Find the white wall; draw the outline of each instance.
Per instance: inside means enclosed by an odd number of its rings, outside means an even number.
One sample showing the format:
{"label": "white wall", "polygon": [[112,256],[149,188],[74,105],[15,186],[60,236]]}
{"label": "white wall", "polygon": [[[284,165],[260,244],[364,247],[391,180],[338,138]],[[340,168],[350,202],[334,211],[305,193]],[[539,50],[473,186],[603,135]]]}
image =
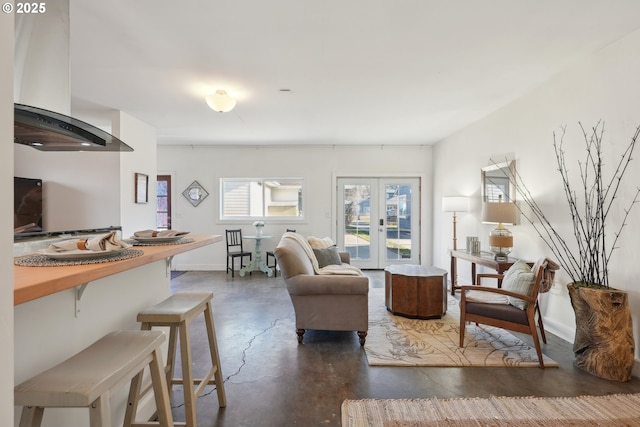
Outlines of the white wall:
{"label": "white wall", "polygon": [[[424,176],[426,182],[422,182],[422,263],[431,263],[431,158],[431,147],[412,146],[408,147],[367,146],[357,147],[208,147],[198,146],[192,147],[158,146],[158,170],[173,174],[174,186],[173,201],[173,229],[190,231],[199,234],[224,234],[224,229],[240,226],[247,235],[253,232],[252,221],[237,222],[219,221],[219,179],[225,177],[295,177],[304,179],[306,201],[304,222],[267,220],[264,233],[278,237],[263,245],[263,249],[272,249],[277,243],[280,235],[288,228],[294,228],[303,235],[330,236],[335,240],[336,225],[334,178],[339,175],[388,176],[395,174]],[[226,258],[224,244],[217,244],[175,257],[176,270],[224,270]],[[196,179],[210,194],[197,208],[192,206],[181,194]]]}
{"label": "white wall", "polygon": [[120,152],[51,152],[41,151],[23,145],[15,144],[14,162],[15,176],[43,179],[43,228],[47,231],[55,231],[96,228],[120,225],[120,198],[119,191],[120,171]]}
{"label": "white wall", "polygon": [[[12,252],[13,236],[8,226],[0,228],[0,270],[5,272],[0,279],[0,340],[3,344],[0,348],[0,418],[4,425],[12,425],[14,410],[13,406],[14,368],[13,339],[14,335],[13,326],[14,322],[13,307],[13,273],[13,258]],[[13,58],[13,48],[14,14],[1,13],[0,18],[0,57],[6,59],[0,62],[0,141],[4,142],[0,149],[0,189],[4,200],[13,200],[13,149],[14,144],[9,142],[13,139],[13,61],[6,58]],[[0,209],[0,224],[12,224],[13,208],[10,203],[4,203]]]}
{"label": "white wall", "polygon": [[[112,116],[113,134],[133,148],[134,152],[123,152],[119,154],[120,164],[120,214],[123,238],[130,237],[136,230],[151,229],[156,229],[156,182],[157,168],[156,145],[156,134],[155,129],[123,112],[119,111],[114,111]],[[135,203],[135,173],[147,174],[149,179],[148,192],[148,203],[142,204]]]}
{"label": "white wall", "polygon": [[[600,119],[606,121],[605,154],[609,160],[605,167],[610,167],[629,142],[640,121],[640,58],[637,53],[640,49],[640,30],[554,77],[543,85],[499,111],[437,144],[434,148],[434,260],[439,267],[447,268],[449,264],[447,248],[451,239],[451,217],[439,211],[442,195],[456,194],[473,196],[472,211],[459,217],[458,240],[464,242],[465,236],[474,235],[481,237],[483,247],[487,248],[487,237],[492,226],[480,224],[480,168],[490,164],[490,157],[499,162],[512,155],[516,160],[518,172],[554,225],[569,233],[570,224],[552,143],[552,133],[564,125],[568,126],[565,142],[572,171],[577,170],[577,159],[584,159],[583,140],[578,127],[579,120],[589,129]],[[640,227],[640,208],[636,207],[630,217],[611,268],[610,281],[613,287],[629,291],[634,322],[636,343],[640,342],[638,334],[638,322],[640,314],[640,291],[637,286],[640,266],[635,255]],[[566,288],[569,278],[561,271],[552,290],[542,298],[545,327],[568,340],[573,341],[575,323]],[[509,227],[514,233],[514,256],[533,261],[542,255],[551,256],[550,251],[527,223]],[[640,181],[640,160],[636,158],[625,179],[620,198],[629,202]],[[468,266],[461,260],[459,267],[461,282],[469,282]],[[619,207],[611,223],[617,222],[621,211]]]}

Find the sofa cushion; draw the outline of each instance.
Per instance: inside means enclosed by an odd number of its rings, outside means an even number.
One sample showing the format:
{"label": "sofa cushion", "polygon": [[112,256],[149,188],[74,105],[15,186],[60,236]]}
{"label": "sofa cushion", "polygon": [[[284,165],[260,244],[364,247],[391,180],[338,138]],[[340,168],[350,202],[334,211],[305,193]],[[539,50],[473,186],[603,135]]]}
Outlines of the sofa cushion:
{"label": "sofa cushion", "polygon": [[319,249],[313,247],[313,252],[317,259],[319,268],[322,268],[328,265],[342,265],[341,258],[337,246],[334,245],[327,248]]}
{"label": "sofa cushion", "polygon": [[307,238],[307,240],[312,249],[319,249],[328,248],[332,246],[334,246],[334,242],[328,237],[323,238],[319,238],[312,236],[311,236]]}
{"label": "sofa cushion", "polygon": [[[502,288],[509,291],[530,296],[533,290],[536,278],[530,267],[524,261],[518,261],[508,269],[504,276],[502,284]],[[526,310],[528,303],[521,299],[509,296],[508,299],[510,304],[522,310]]]}
{"label": "sofa cushion", "polygon": [[286,287],[290,295],[302,296],[321,295],[367,295],[369,292],[369,279],[365,276],[329,275],[297,275],[285,280]]}

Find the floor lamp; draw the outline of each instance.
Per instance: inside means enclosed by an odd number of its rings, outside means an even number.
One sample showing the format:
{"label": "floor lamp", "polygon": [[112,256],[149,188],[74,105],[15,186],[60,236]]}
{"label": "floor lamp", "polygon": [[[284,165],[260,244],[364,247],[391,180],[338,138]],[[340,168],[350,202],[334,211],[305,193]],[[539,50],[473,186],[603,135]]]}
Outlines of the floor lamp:
{"label": "floor lamp", "polygon": [[453,250],[457,250],[457,242],[456,227],[457,219],[456,212],[469,212],[469,201],[468,197],[458,196],[446,196],[442,198],[442,208],[443,212],[453,212]]}
{"label": "floor lamp", "polygon": [[[453,212],[453,250],[457,250],[457,240],[456,227],[457,219],[456,212],[465,212],[469,211],[469,200],[467,197],[459,196],[446,196],[442,198],[442,208],[443,212]],[[451,256],[451,276],[452,292],[457,284],[457,266],[456,264],[457,260],[455,257]]]}

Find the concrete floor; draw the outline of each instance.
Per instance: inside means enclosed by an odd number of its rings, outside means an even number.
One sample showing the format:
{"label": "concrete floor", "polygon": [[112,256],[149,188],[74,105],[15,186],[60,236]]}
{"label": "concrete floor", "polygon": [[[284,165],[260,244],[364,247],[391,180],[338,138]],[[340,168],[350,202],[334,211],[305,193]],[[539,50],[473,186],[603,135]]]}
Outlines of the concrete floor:
{"label": "concrete floor", "polygon": [[[332,427],[341,425],[340,407],[343,400],[373,398],[389,399],[438,397],[442,398],[504,396],[575,396],[585,394],[602,394],[640,392],[640,379],[634,378],[629,383],[619,383],[601,379],[574,368],[571,344],[547,332],[548,342],[543,348],[543,352],[559,363],[561,368],[508,368],[370,367],[355,332],[307,331],[303,345],[297,343],[293,308],[281,277],[268,278],[262,273],[233,278],[223,272],[188,272],[172,279],[172,291],[187,290],[209,290],[214,292],[213,304],[215,325],[228,404],[226,408],[219,408],[214,386],[208,387],[197,402],[198,426],[237,427],[325,426]],[[201,319],[196,319],[191,330],[195,375],[205,368],[207,360],[206,334]],[[181,390],[176,387],[174,394],[174,419],[184,421]],[[383,271],[366,271],[371,287],[384,287]],[[530,344],[530,336],[519,335]]]}

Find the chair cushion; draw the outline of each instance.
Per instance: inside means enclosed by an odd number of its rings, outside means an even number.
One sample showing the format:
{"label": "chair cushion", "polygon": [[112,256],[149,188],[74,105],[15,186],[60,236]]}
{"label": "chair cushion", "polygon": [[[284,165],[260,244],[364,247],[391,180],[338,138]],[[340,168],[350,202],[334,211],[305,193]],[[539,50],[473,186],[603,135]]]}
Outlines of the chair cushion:
{"label": "chair cushion", "polygon": [[483,303],[467,302],[466,307],[466,313],[502,320],[509,322],[516,323],[524,325],[528,325],[528,321],[526,312],[516,307],[509,304],[489,304]]}
{"label": "chair cushion", "polygon": [[313,247],[313,251],[317,259],[319,268],[322,268],[328,265],[341,265],[342,263],[341,258],[339,254],[338,248],[334,245],[327,248],[319,249]]}
{"label": "chair cushion", "polygon": [[[508,269],[504,276],[502,284],[502,288],[509,291],[529,296],[531,296],[536,278],[530,267],[524,261],[518,261]],[[509,303],[514,306],[522,310],[526,310],[528,303],[521,299],[512,297],[508,297]]]}

